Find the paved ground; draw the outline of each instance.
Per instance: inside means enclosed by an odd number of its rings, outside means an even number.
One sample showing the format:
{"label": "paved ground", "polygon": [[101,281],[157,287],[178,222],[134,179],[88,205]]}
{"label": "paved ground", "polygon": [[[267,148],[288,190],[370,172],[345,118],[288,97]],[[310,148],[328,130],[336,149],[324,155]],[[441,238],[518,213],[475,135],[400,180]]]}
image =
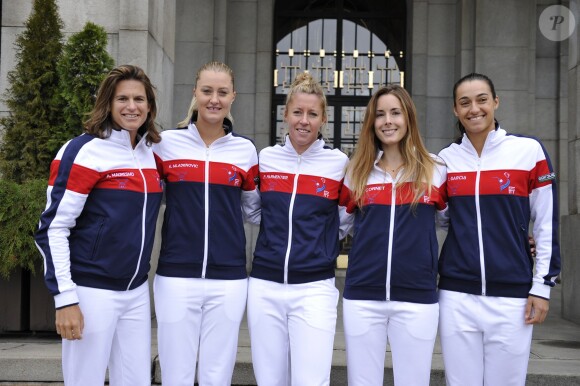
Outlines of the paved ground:
{"label": "paved ground", "polygon": [[[557,386],[580,385],[580,325],[561,319],[560,292],[558,286],[552,293],[551,309],[545,324],[535,327],[531,351],[527,385],[532,386],[548,385]],[[4,386],[8,385],[51,386],[62,385],[62,377],[60,365],[60,342],[57,338],[2,336],[0,340],[0,385]],[[244,320],[240,333],[237,362],[232,383],[238,385],[254,385],[255,381],[251,365],[250,342],[246,324]],[[335,386],[346,385],[346,358],[342,324],[340,316],[335,341],[331,385]],[[444,385],[444,377],[440,346],[437,342],[434,353],[431,385]],[[160,384],[160,373],[156,343],[152,345],[153,383]],[[389,351],[385,363],[385,385],[392,385],[392,364]],[[336,285],[340,288],[344,278],[339,273]],[[156,329],[153,328],[153,342],[156,338]],[[339,308],[339,315],[343,312]]]}

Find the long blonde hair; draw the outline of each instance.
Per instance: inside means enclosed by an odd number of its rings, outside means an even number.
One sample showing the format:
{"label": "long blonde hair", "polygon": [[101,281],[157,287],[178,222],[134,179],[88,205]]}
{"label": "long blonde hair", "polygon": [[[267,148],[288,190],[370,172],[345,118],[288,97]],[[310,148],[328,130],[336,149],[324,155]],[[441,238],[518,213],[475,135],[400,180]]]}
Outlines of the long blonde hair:
{"label": "long blonde hair", "polygon": [[[224,63],[216,61],[211,61],[202,66],[197,72],[194,86],[194,90],[196,88],[202,72],[205,71],[224,72],[230,76],[232,82],[232,86],[235,90],[234,83],[234,75],[233,71],[229,66]],[[194,93],[190,104],[187,115],[182,121],[177,124],[177,127],[187,127],[191,121],[193,116],[197,114],[198,109],[197,100]],[[227,118],[232,124],[234,120],[230,110],[226,118]]]}
{"label": "long blonde hair", "polygon": [[424,195],[425,190],[429,195],[431,192],[435,162],[424,145],[418,129],[416,108],[410,96],[406,90],[398,85],[389,84],[379,89],[371,98],[366,108],[361,133],[351,160],[347,168],[347,174],[351,182],[351,188],[354,200],[361,209],[364,202],[364,194],[369,176],[374,166],[378,151],[383,148],[375,133],[375,122],[378,99],[384,95],[390,94],[398,98],[402,107],[402,111],[407,123],[407,131],[405,136],[398,144],[403,159],[404,173],[397,183],[396,187],[407,181],[413,181],[414,196],[411,204],[413,208],[417,206],[419,199]]}

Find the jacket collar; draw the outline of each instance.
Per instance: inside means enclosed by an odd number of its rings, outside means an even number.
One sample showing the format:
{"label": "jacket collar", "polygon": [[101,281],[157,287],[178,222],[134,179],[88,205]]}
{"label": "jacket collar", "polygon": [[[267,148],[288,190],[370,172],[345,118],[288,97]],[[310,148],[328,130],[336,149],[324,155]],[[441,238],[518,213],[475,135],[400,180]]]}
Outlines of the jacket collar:
{"label": "jacket collar", "polygon": [[323,138],[321,134],[319,134],[317,139],[301,154],[298,154],[293,146],[288,134],[287,133],[284,139],[283,148],[292,153],[296,155],[305,156],[315,153],[319,151],[325,147],[325,143]]}
{"label": "jacket collar", "polygon": [[[483,147],[482,154],[488,151],[498,145],[503,139],[507,135],[506,131],[499,126],[499,124],[496,124],[496,128],[488,133]],[[477,153],[473,145],[466,134],[464,132],[461,144],[468,149],[473,152]]]}
{"label": "jacket collar", "polygon": [[[188,130],[190,130],[199,141],[203,142],[200,135],[196,125],[195,126],[195,122],[197,119],[197,112],[194,112],[188,126]],[[222,140],[229,135],[233,133],[233,124],[228,118],[224,118],[222,126],[224,130],[225,134],[225,136],[216,140],[218,141]]]}
{"label": "jacket collar", "polygon": [[[225,118],[224,118],[222,126],[223,126],[226,135],[232,133],[233,131],[233,124],[227,117]],[[194,125],[195,127],[195,121],[197,121],[198,114],[197,110],[196,112],[194,112],[190,121],[189,126]]]}
{"label": "jacket collar", "polygon": [[[110,135],[106,139],[119,144],[125,146],[132,148],[131,140],[129,132],[127,130],[112,128],[110,131]],[[135,148],[140,145],[141,142],[144,142],[144,137],[141,137],[138,133],[136,140],[136,144]]]}

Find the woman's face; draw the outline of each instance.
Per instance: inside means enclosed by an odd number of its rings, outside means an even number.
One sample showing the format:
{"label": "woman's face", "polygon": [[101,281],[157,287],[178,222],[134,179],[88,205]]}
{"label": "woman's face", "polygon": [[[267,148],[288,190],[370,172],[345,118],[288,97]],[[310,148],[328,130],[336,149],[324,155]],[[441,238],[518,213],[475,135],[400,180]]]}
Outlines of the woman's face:
{"label": "woman's face", "polygon": [[404,138],[408,131],[406,118],[404,114],[400,100],[394,94],[386,94],[379,97],[377,101],[377,105],[375,115],[375,121],[374,125],[375,129],[375,134],[381,143],[383,150],[390,146],[396,146]]}
{"label": "woman's face", "polygon": [[284,115],[284,119],[287,125],[291,142],[295,150],[300,154],[306,150],[316,141],[321,127],[326,121],[321,98],[318,95],[299,92],[294,95],[286,107]]}
{"label": "woman's face", "polygon": [[130,134],[133,143],[134,145],[138,130],[146,121],[150,108],[143,83],[137,80],[122,80],[116,85],[115,92],[111,106],[111,116],[113,123],[116,128],[127,130]]}
{"label": "woman's face", "polygon": [[233,88],[233,83],[230,75],[225,72],[218,72],[209,70],[205,70],[200,73],[194,93],[197,100],[198,110],[197,121],[197,125],[203,124],[214,125],[222,125],[224,119],[229,113],[236,94]]}
{"label": "woman's face", "polygon": [[454,102],[454,112],[468,135],[486,134],[495,129],[495,124],[494,117],[495,111],[499,105],[499,97],[493,97],[489,84],[482,80],[470,80],[462,83],[457,87],[456,94],[456,98]]}

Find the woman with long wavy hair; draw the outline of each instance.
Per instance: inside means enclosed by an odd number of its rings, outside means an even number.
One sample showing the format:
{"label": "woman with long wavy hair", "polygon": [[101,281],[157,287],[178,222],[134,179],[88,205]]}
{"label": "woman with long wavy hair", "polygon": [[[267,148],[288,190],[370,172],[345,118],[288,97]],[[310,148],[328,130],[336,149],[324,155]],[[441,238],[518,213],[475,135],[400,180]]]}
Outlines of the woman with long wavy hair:
{"label": "woman with long wavy hair", "polygon": [[429,385],[432,354],[437,331],[439,307],[437,301],[437,266],[438,248],[435,226],[435,212],[445,208],[444,190],[441,189],[446,177],[444,165],[426,150],[420,135],[414,103],[406,90],[397,85],[387,85],[376,92],[368,103],[359,140],[347,170],[340,201],[347,209],[348,216],[345,220],[354,235],[349,256],[344,290],[343,311],[349,385],[379,385],[383,383],[385,353],[387,342],[391,346],[395,385]]}

